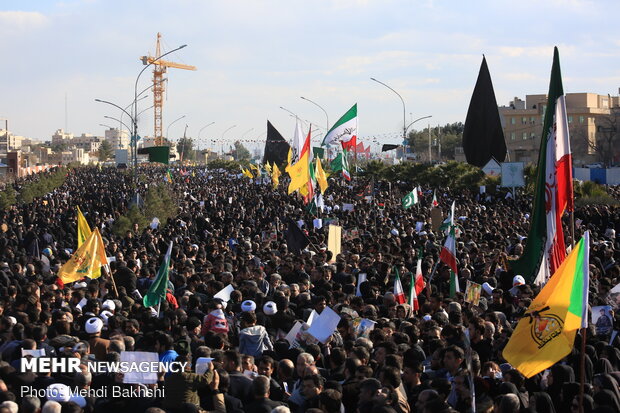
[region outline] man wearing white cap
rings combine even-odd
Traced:
[[[101,361],[105,361],[106,356],[108,352],[110,345],[110,340],[105,339],[101,338],[101,331],[103,327],[104,323],[100,318],[96,317],[92,317],[86,321],[85,326],[85,330],[89,335],[90,353],[95,355],[96,360]]]

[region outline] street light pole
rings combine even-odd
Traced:
[[[305,100],[313,104],[323,111],[326,117],[326,134],[328,130],[329,132],[329,118],[327,113],[325,109],[321,106],[315,102],[305,97],[301,96],[301,99]]]
[[[199,129],[197,140],[197,144],[200,144],[200,135],[203,130],[209,126],[213,125],[215,123],[214,121],[205,125]]]
[[[400,99],[402,103],[403,107],[403,144],[406,139],[406,133],[407,129],[406,122],[406,109],[404,100],[400,94],[398,92],[388,85],[372,77],[370,79],[384,86],[389,89],[397,95]]]
[[[224,139],[224,135],[230,130],[236,127],[238,125],[233,125],[224,131],[221,136],[221,155],[223,158],[223,153]]]
[[[280,110],[281,109],[289,113],[296,118],[299,119],[299,116],[293,112],[286,108],[282,106],[280,106]]]
[[[413,121],[407,126],[405,130],[405,134],[407,134],[410,127],[415,123],[421,120],[431,118],[432,116],[433,115],[429,115],[427,116],[421,117]],[[411,150],[411,146],[412,145],[408,144],[410,150]],[[403,143],[404,145],[404,140]]]
[[[161,55],[146,65],[144,67],[139,73],[137,77],[135,82],[134,93],[134,99],[133,106],[134,112],[132,137],[132,141],[134,149],[134,168],[137,168],[137,137],[138,133],[137,116],[137,101],[138,97],[137,88],[139,79],[146,69],[162,58],[170,54],[186,47],[187,45],[185,44],[170,51]]]
[[[169,130],[172,125],[178,121],[186,117],[186,115],[183,115],[173,121],[169,124],[166,130],[166,138],[167,138],[170,143],[171,141],[168,137]]]

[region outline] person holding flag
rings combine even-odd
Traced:
[[[157,311],[159,314],[159,307],[163,299],[165,299],[168,288],[170,264],[173,242],[171,241],[169,244],[168,248],[156,277],[143,298],[143,306],[152,308],[157,306]]]

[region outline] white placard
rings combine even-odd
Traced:
[[[209,366],[209,365],[213,360],[213,358],[203,357],[199,357],[196,361],[195,370],[196,374],[202,375],[203,374],[208,370]]]
[[[321,313],[313,322],[313,323],[308,330],[308,333],[314,337],[319,341],[324,344],[335,331],[339,322],[340,322],[341,317],[329,307],[326,307]]]
[[[230,296],[234,288],[230,283],[228,286],[221,290],[216,294],[215,293],[214,298],[218,298],[226,302],[230,301]]]
[[[367,280],[367,273],[359,273],[358,276],[356,294],[356,296],[362,296],[360,289],[361,284]]]
[[[122,351],[120,357],[121,363],[125,362],[130,363],[158,363],[159,359],[158,354],[155,352]],[[156,372],[149,372],[127,371],[123,377],[123,383],[131,383],[154,384],[158,382],[158,376]]]
[[[525,186],[524,173],[524,162],[505,162],[501,164],[501,187],[521,187]]]

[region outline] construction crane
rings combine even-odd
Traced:
[[[142,56],[140,59],[144,65],[153,64],[154,68],[153,73],[153,85],[152,89],[154,98],[154,140],[156,146],[163,146],[164,142],[164,138],[162,132],[163,127],[162,122],[162,118],[163,100],[165,88],[163,80],[163,75],[167,72],[167,68],[174,68],[194,71],[198,69],[194,66],[182,64],[164,60],[157,60],[161,55],[161,49],[160,44],[161,34],[157,32],[157,38],[155,56]]]

